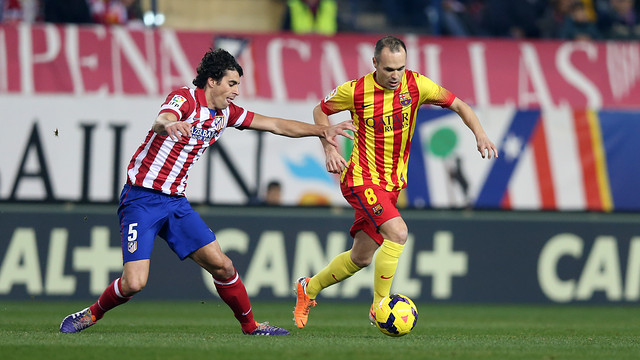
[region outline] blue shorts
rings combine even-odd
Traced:
[[[193,252],[216,240],[215,235],[192,207],[184,196],[171,196],[152,189],[126,184],[121,193],[118,214],[120,222],[121,243],[124,263],[137,260],[150,259],[155,238],[159,236],[164,239],[172,250],[182,261]]]

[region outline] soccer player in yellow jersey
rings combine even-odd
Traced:
[[[475,136],[478,150],[483,158],[498,157],[498,151],[483,129],[475,113],[469,106],[446,89],[420,74],[406,69],[406,46],[399,38],[387,36],[376,42],[373,60],[375,71],[355,80],[340,85],[327,96],[313,111],[315,124],[329,125],[329,115],[348,110],[357,129],[350,160],[346,161],[333,146],[322,140],[326,158],[326,167],[329,172],[341,174],[341,189],[345,198],[355,210],[355,220],[349,232],[354,239],[352,249],[336,256],[322,271],[312,277],[301,277],[296,284],[297,300],[294,312],[296,325],[303,329],[307,323],[310,308],[316,305],[315,298],[321,290],[348,278],[372,262],[375,251],[380,247],[375,258],[374,296],[373,303],[378,303],[383,297],[388,296],[398,262],[408,235],[407,226],[396,207],[399,191],[406,187],[408,158],[417,112],[422,104],[435,104],[455,111]],[[369,313],[371,320],[373,305]]]

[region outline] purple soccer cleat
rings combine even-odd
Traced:
[[[269,325],[269,322],[257,323],[256,321],[257,329],[250,333],[243,333],[246,335],[262,335],[266,336],[283,335],[288,335],[290,334],[288,330],[275,326]]]
[[[95,316],[92,315],[90,308],[86,308],[76,313],[71,314],[64,318],[60,326],[60,332],[65,333],[74,333],[79,332],[95,324],[96,322]]]

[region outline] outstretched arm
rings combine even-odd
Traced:
[[[498,151],[494,144],[491,141],[483,129],[477,116],[471,107],[463,101],[458,98],[456,98],[450,106],[449,108],[458,114],[467,126],[473,133],[476,139],[477,145],[477,149],[481,154],[482,158],[488,157],[489,159],[492,158],[492,151],[493,153],[493,157],[498,158]]]
[[[253,120],[249,128],[256,130],[267,131],[275,134],[294,138],[312,136],[316,136],[334,146],[338,145],[335,139],[338,135],[344,136],[350,139],[354,137],[346,131],[349,130],[354,131],[356,130],[351,120],[342,122],[335,125],[326,124],[316,125],[298,121],[266,116],[255,113]]]

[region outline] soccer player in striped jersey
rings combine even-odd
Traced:
[[[346,279],[373,261],[375,269],[373,303],[377,303],[389,293],[398,262],[408,235],[408,229],[396,206],[399,193],[407,185],[407,165],[416,116],[420,106],[424,104],[431,104],[454,110],[475,136],[477,149],[483,158],[498,157],[498,151],[483,129],[475,113],[469,106],[446,89],[420,74],[406,69],[406,46],[399,38],[388,36],[377,41],[374,52],[373,63],[375,71],[355,80],[347,82],[337,87],[316,106],[313,113],[315,124],[326,125],[330,124],[328,116],[343,111],[349,111],[357,129],[350,160],[346,161],[330,143],[322,140],[325,152],[327,171],[341,175],[341,190],[345,198],[355,210],[355,220],[349,232],[354,240],[351,249],[337,256],[322,270],[312,277],[300,277],[295,285],[297,296],[294,318],[297,326],[302,329],[307,325],[309,309],[317,304],[315,299],[321,290]],[[372,256],[379,247],[375,262]],[[373,304],[368,314],[371,319]]]
[[[220,297],[232,310],[240,323],[242,332],[251,335],[288,335],[288,331],[279,327],[255,321],[246,290],[231,260],[222,252],[214,234],[190,205],[184,193],[189,170],[208,147],[216,141],[227,127],[265,131],[288,137],[318,136],[337,146],[335,136],[340,135],[353,139],[345,130],[356,131],[350,120],[333,126],[313,124],[267,116],[248,111],[232,103],[239,94],[240,78],[244,72],[232,55],[221,49],[206,52],[197,69],[197,75],[193,82],[195,89],[185,87],[171,92],[167,97],[146,137],[133,156],[127,170],[127,181],[122,191],[118,210],[124,266],[122,276],[113,281],[94,304],[78,312],[64,317],[59,330],[65,333],[79,332],[95,324],[109,310],[128,301],[132,296],[142,290],[147,283],[154,240],[159,234],[182,261],[188,257],[210,273]]]

